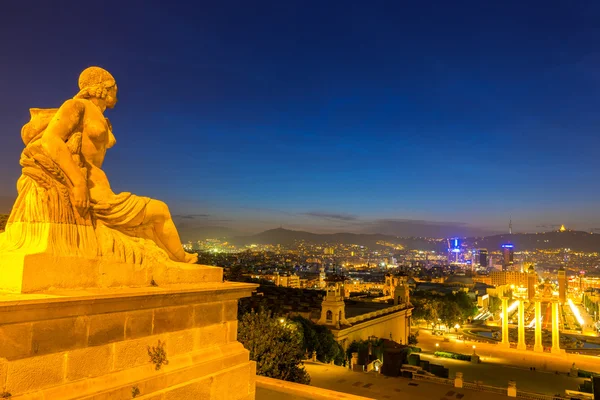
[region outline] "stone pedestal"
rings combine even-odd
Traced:
[[[27,254],[20,252],[5,252],[0,257],[0,291],[18,293],[39,293],[51,290],[64,289],[138,287],[149,287],[153,281],[160,286],[175,284],[192,284],[222,281],[222,268],[202,265],[179,263],[168,260],[159,260],[149,259],[140,264],[115,262],[103,257],[89,258],[78,256],[59,256],[46,253]]]
[[[250,295],[255,286],[251,284],[214,282],[201,284],[158,287],[56,291],[40,294],[0,294],[0,392],[9,392],[13,400],[38,399],[68,400],[75,399],[95,400],[114,399],[180,400],[204,398],[255,399],[255,363],[250,361],[248,352],[237,340],[237,299]]]

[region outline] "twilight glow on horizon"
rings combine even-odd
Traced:
[[[101,65],[113,74],[119,86],[119,104],[108,113],[118,144],[107,152],[106,170],[115,191],[128,191],[166,201],[188,238],[197,229],[221,226],[240,233],[279,227],[324,232],[345,231],[409,235],[448,236],[507,231],[511,216],[515,232],[543,230],[556,224],[587,231],[600,227],[600,166],[597,155],[600,144],[600,4],[592,2],[538,4],[466,2],[419,5],[338,1],[238,2],[199,3],[190,5],[107,1],[98,4],[92,21],[84,6],[10,2],[2,6],[0,33],[2,44],[0,122],[3,144],[0,148],[0,213],[8,213],[16,196],[15,184],[20,174],[21,128],[29,119],[29,107],[58,107],[61,101],[77,93],[77,74],[88,65]]]

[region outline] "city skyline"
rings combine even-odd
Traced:
[[[343,3],[307,7],[305,3],[187,7],[105,3],[97,9],[98,26],[91,27],[85,11],[49,4],[30,9],[21,4],[4,5],[12,18],[0,25],[0,35],[12,38],[5,46],[1,90],[9,95],[0,100],[0,128],[6,141],[0,152],[0,212],[8,213],[16,195],[15,184],[19,175],[20,129],[28,121],[28,107],[54,107],[77,92],[77,75],[86,66],[98,64],[112,72],[118,81],[120,103],[108,115],[114,127],[118,145],[108,151],[106,170],[116,191],[124,190],[160,199],[169,204],[179,226],[221,226],[246,234],[280,226],[317,232],[356,232],[422,236],[463,236],[506,232],[511,215],[515,232],[533,232],[559,223],[584,232],[600,227],[596,203],[600,190],[594,179],[600,171],[596,159],[600,78],[600,59],[595,49],[600,32],[595,23],[599,7],[591,3],[550,7],[468,4],[428,8],[387,5],[367,9]],[[68,24],[72,29],[53,29]]]

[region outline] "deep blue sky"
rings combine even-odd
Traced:
[[[536,226],[560,223],[579,229],[600,228],[600,134],[600,4],[596,1],[474,2],[278,1],[160,2],[156,1],[50,2],[33,1],[5,2],[0,6],[0,128],[3,142],[0,151],[2,210],[8,211],[16,193],[14,187],[19,174],[20,128],[27,121],[29,107],[55,107],[76,93],[78,72],[90,65],[102,65],[117,77],[120,103],[109,113],[119,143],[108,153],[105,168],[115,191],[128,191],[165,200],[187,230],[196,225],[225,226],[246,232],[279,226],[317,231],[378,231],[402,234],[463,234],[479,230],[506,231],[510,214],[516,231],[542,230]]]

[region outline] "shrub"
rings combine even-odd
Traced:
[[[581,377],[586,378],[590,378],[600,376],[600,374],[595,373],[593,372],[582,370],[578,370],[578,376]]]
[[[437,351],[433,354],[438,357],[447,358],[465,361],[471,361],[471,357],[472,356],[463,354],[450,352],[441,351]]]

